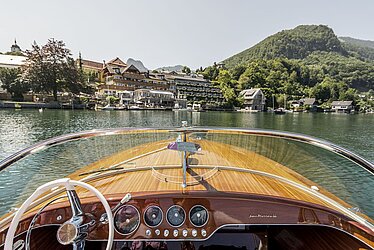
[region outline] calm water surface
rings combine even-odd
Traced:
[[[368,160],[374,163],[374,115],[370,114],[349,115],[343,114],[303,113],[292,113],[284,115],[276,115],[269,113],[210,112],[197,113],[164,111],[96,111],[46,110],[42,112],[36,110],[2,110],[0,112],[0,160],[22,149],[39,141],[63,134],[99,128],[132,127],[165,127],[180,126],[182,120],[187,120],[189,125],[200,126],[235,127],[270,129],[295,132],[313,136],[327,140],[344,147],[362,156]],[[27,179],[29,183],[38,182],[33,180],[51,180],[55,178],[54,174],[61,171],[57,166],[66,165],[70,155],[61,156],[56,152],[57,157],[51,166],[56,166],[56,171],[50,170],[47,174],[40,171],[43,164],[36,162],[7,171],[0,174],[0,216],[18,201],[14,198],[18,193],[36,189],[35,187],[26,185],[22,190],[8,190],[10,186],[14,187],[14,182],[24,186],[23,182]],[[367,186],[365,191],[359,195],[359,202],[368,204],[366,210],[372,217],[374,214],[374,207],[369,204],[374,204],[374,187]],[[84,165],[85,161],[84,157],[80,159],[74,159]],[[365,192],[372,195],[365,196]],[[31,157],[30,162],[34,161]]]
[[[0,160],[17,151],[36,142],[63,134],[99,128],[130,127],[153,127],[180,126],[182,120],[187,120],[190,125],[199,126],[209,126],[255,128],[271,129],[296,132],[313,136],[324,139],[345,147],[369,160],[374,162],[374,115],[370,114],[349,115],[343,114],[303,113],[294,113],[283,115],[276,115],[269,113],[210,112],[197,113],[164,111],[104,111],[98,112],[90,111],[46,110],[42,112],[35,110],[0,110]]]

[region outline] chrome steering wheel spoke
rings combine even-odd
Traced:
[[[83,224],[86,220],[87,217],[83,211],[80,200],[73,186],[70,186],[66,191],[70,205],[72,213],[72,217],[67,221],[61,225],[57,232],[57,238],[60,243],[64,245],[72,244],[74,249],[84,249],[85,244],[85,240],[88,235],[90,226],[94,225],[91,220],[87,223]]]
[[[81,203],[79,198],[74,188],[70,190],[66,190],[67,195],[69,200],[72,212],[72,216],[73,218],[79,216],[83,216],[84,214],[82,210]]]

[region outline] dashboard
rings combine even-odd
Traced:
[[[190,191],[186,193],[132,193],[132,200],[120,206],[116,206],[125,194],[113,195],[107,198],[111,208],[118,207],[114,212],[115,233],[114,238],[115,242],[148,241],[184,241],[203,242],[215,237],[224,229],[240,226],[261,226],[294,225],[323,225],[366,237],[372,237],[343,215],[328,208],[304,202],[274,197],[239,193],[228,193],[197,191]],[[94,198],[81,199],[83,211],[96,221],[88,233],[87,242],[105,242],[108,237],[108,224],[100,222],[100,218],[105,212],[103,205]],[[35,227],[41,229],[60,225],[72,217],[69,202],[49,205],[42,213],[36,222]],[[32,218],[31,214],[21,222],[18,230],[19,238],[25,237],[21,233],[26,231]],[[5,241],[5,232],[0,232],[0,245]],[[32,234],[37,236],[37,231]]]
[[[152,195],[132,194],[133,198],[127,203],[122,205],[114,211],[115,239],[127,241],[134,240],[205,240],[211,237],[215,232],[224,227],[232,225],[263,225],[302,224],[319,224],[333,226],[341,228],[352,228],[348,223],[348,219],[335,211],[316,205],[301,203],[294,201],[280,199],[273,197],[263,196],[259,197],[246,194],[232,194],[228,195],[218,193],[214,195],[199,191],[197,192]],[[106,240],[108,231],[106,225],[99,224],[89,233],[88,240]],[[98,207],[94,208],[87,204],[84,210],[93,212],[97,218],[104,212]],[[119,197],[109,202],[112,207],[116,206],[121,198]]]

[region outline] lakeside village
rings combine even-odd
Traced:
[[[288,100],[285,96],[282,104],[278,104],[274,100],[267,100],[261,88],[244,89],[240,92],[241,102],[241,107],[228,107],[220,86],[206,79],[200,74],[189,71],[176,71],[156,70],[152,71],[146,70],[142,64],[138,66],[126,63],[118,57],[108,61],[99,62],[83,59],[79,53],[79,57],[74,61],[77,68],[83,72],[86,77],[87,84],[93,90],[91,94],[84,93],[74,94],[70,92],[63,92],[59,91],[55,97],[50,93],[31,91],[22,94],[22,101],[16,100],[0,83],[0,108],[37,108],[41,109],[48,108],[109,110],[183,110],[200,112],[207,110],[233,110],[245,112],[273,111],[277,113],[294,112],[331,112],[354,113],[356,109],[353,100],[333,101],[330,107],[321,107],[315,98],[304,98]],[[23,56],[21,49],[16,43],[11,46],[11,52],[6,54],[0,54],[0,68],[14,69],[24,67],[28,57]],[[224,68],[224,64],[214,64],[218,68]]]

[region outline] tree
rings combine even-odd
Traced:
[[[58,91],[68,91],[77,94],[80,92],[86,92],[86,88],[83,84],[81,72],[77,68],[71,55],[70,50],[66,48],[64,43],[65,42],[53,39],[49,39],[46,45],[40,46],[36,44],[32,45],[32,50],[26,50],[27,59],[22,74],[22,80],[30,84],[33,91],[38,92],[43,92],[52,93],[55,101],[57,101],[57,97]]]
[[[232,107],[233,106],[237,104],[237,96],[234,89],[233,84],[234,83],[231,79],[231,76],[228,70],[221,70],[219,73],[218,78],[218,82],[223,95],[227,102],[228,106]]]
[[[189,74],[191,73],[191,69],[189,67],[185,66],[183,66],[182,71],[182,73]]]
[[[28,84],[20,79],[20,75],[21,73],[20,69],[16,68],[0,68],[0,79],[1,87],[5,89],[12,95],[12,99],[18,101],[23,101],[23,93],[27,92],[30,88]]]
[[[200,73],[203,75],[204,79],[206,79],[212,81],[218,80],[217,79],[219,73],[219,69],[215,67],[211,66],[210,66],[206,68]]]

